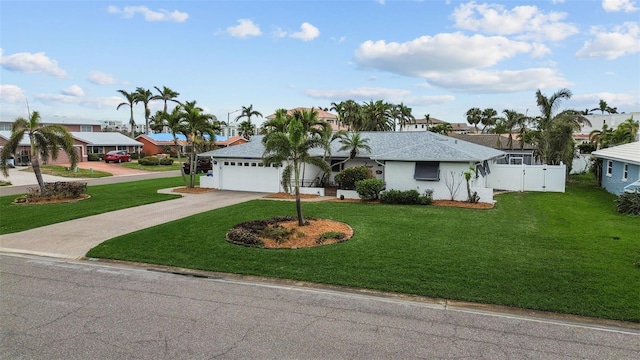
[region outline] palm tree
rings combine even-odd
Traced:
[[[487,127],[495,125],[495,123],[497,119],[497,111],[492,108],[487,108],[482,111],[481,118],[481,122],[483,126],[483,128],[481,132],[484,133]]]
[[[624,131],[629,133],[632,140],[629,142],[633,142],[636,138],[640,127],[640,123],[637,121],[633,121],[633,117],[630,118],[626,120],[618,126],[617,130]]]
[[[165,86],[163,86],[162,90],[155,86],[154,87],[159,94],[152,97],[152,100],[161,100],[164,102],[164,106],[163,111],[166,115],[167,111],[167,102],[170,101],[174,102],[177,104],[181,104],[181,102],[175,99],[181,94]]]
[[[20,143],[25,136],[28,137],[30,144],[30,161],[40,189],[40,194],[46,196],[45,184],[42,176],[39,157],[45,161],[50,157],[53,160],[57,160],[60,150],[68,154],[71,164],[71,168],[75,168],[78,160],[78,155],[73,146],[73,139],[67,128],[61,125],[52,124],[41,126],[40,121],[41,119],[38,111],[34,111],[27,119],[20,117],[16,119],[12,125],[11,134],[9,139],[2,149],[0,156],[0,168],[5,176],[8,176],[8,171],[7,164],[12,155],[15,154]]]
[[[475,133],[478,133],[478,127],[477,125],[481,122],[482,118],[482,110],[476,107],[470,109],[464,114],[467,116],[467,120],[469,124],[473,125],[475,129]]]
[[[149,119],[150,115],[149,102],[153,100],[153,96],[151,91],[147,89],[141,87],[137,87],[135,93],[135,98],[136,96],[135,103],[143,102],[145,113],[145,134],[149,134]]]
[[[615,107],[610,107],[605,100],[601,99],[599,101],[599,107],[590,110],[590,112],[595,111],[601,111],[601,114],[604,114],[606,112],[610,114],[616,114],[617,112],[617,108]]]
[[[379,100],[374,103],[372,99],[370,102],[362,105],[362,110],[363,126],[359,129],[353,129],[356,131],[389,131],[393,129],[394,124],[392,114],[393,105],[380,100]]]
[[[415,123],[415,118],[412,114],[412,110],[411,108],[406,106],[401,102],[400,104],[395,106],[395,110],[396,108],[399,116],[398,118],[400,125],[400,131],[402,131],[402,129],[406,124]]]
[[[443,123],[432,126],[431,126],[429,131],[440,134],[446,135],[453,131],[452,125],[449,123]]]
[[[168,128],[173,138],[174,145],[176,149],[176,154],[178,158],[178,163],[182,165],[181,154],[181,147],[178,141],[178,135],[186,132],[183,115],[182,107],[179,103],[170,113],[165,113],[161,111],[158,111],[155,116],[156,120],[156,126],[163,128]],[[187,182],[183,167],[181,165],[181,174],[184,185],[187,186]]]
[[[251,123],[251,117],[254,116],[259,117],[263,117],[263,116],[259,111],[255,110],[253,110],[253,104],[248,107],[242,106],[240,115],[238,115],[235,119],[236,123],[239,119],[246,117],[248,122]]]
[[[498,118],[495,122],[495,126],[489,131],[497,135],[496,140],[496,146],[500,149],[502,149],[502,137],[501,135],[506,133],[509,132],[509,123],[508,119],[504,118]],[[510,141],[512,140],[511,135],[509,138],[508,146]]]
[[[607,124],[603,124],[602,130],[594,130],[590,132],[589,137],[590,142],[596,146],[596,149],[609,147],[610,140],[613,134],[613,130],[609,128]]]
[[[305,130],[303,123],[299,118],[293,117],[287,125],[285,132],[277,131],[268,133],[263,140],[265,148],[263,158],[264,164],[269,165],[273,164],[285,166],[282,175],[282,185],[291,183],[291,176],[293,175],[296,203],[296,208],[299,226],[304,226],[305,223],[302,211],[299,191],[301,166],[307,163],[314,165],[326,172],[330,171],[329,165],[322,158],[314,157],[309,154],[310,150],[316,148],[326,148],[326,142],[317,134],[311,134]]]
[[[518,125],[519,125],[520,119],[523,119],[525,115],[513,110],[503,109],[503,113],[505,116],[504,122],[505,130],[508,134],[508,143],[509,149],[513,149],[513,128]],[[521,124],[523,126],[525,125]],[[497,128],[497,123],[496,126]]]
[[[342,146],[337,151],[349,151],[349,157],[340,163],[346,163],[346,162],[355,158],[361,150],[366,150],[367,152],[371,152],[371,147],[367,144],[370,138],[363,138],[359,132],[353,132],[343,135],[339,140]]]
[[[205,114],[202,108],[196,106],[196,100],[191,102],[187,102],[182,106],[181,115],[181,125],[179,130],[187,139],[187,144],[191,146],[190,163],[190,169],[196,169],[196,153],[209,142],[213,142],[216,133],[221,131],[220,125],[213,115],[209,114]],[[196,171],[190,171],[190,180],[186,187],[192,188],[195,187],[195,179]]]
[[[248,120],[245,120],[239,124],[238,130],[238,134],[242,137],[248,140],[253,136],[255,135],[255,128],[253,124]]]
[[[266,121],[261,125],[260,132],[263,136],[271,132],[277,131],[284,132],[288,124],[289,119],[288,112],[286,109],[281,108],[276,110],[274,118]]]
[[[133,106],[136,102],[137,98],[137,96],[135,92],[130,93],[124,90],[118,90],[116,91],[120,93],[126,98],[127,102],[123,102],[121,103],[117,106],[117,110],[118,110],[123,106],[128,106],[130,109],[130,121],[129,123],[131,127],[131,138],[135,137],[135,134],[134,129],[136,124],[135,124],[133,112]]]

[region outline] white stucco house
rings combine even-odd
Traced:
[[[486,186],[491,167],[498,159],[505,156],[505,152],[480,145],[425,131],[426,132],[361,132],[361,137],[367,139],[371,152],[362,152],[354,159],[343,164],[339,163],[349,157],[348,151],[338,151],[341,145],[339,140],[332,142],[332,154],[324,159],[333,167],[332,174],[325,174],[319,169],[308,164],[304,167],[302,183],[303,192],[324,195],[324,188],[331,185],[336,174],[344,168],[362,165],[369,167],[375,176],[385,182],[386,189],[405,190],[415,189],[421,193],[427,190],[433,190],[433,199],[450,199],[452,196],[450,188],[457,188],[453,198],[463,201],[467,199],[466,184],[463,173],[471,168],[475,169],[471,184],[472,190],[478,193],[481,202],[493,202],[493,189]],[[198,157],[210,157],[214,164],[211,176],[201,179],[201,186],[229,190],[249,191],[275,193],[283,191],[281,180],[283,166],[265,166],[262,161],[264,150],[261,136],[255,136],[248,143],[198,154]],[[314,156],[323,157],[323,152],[319,149],[314,149]]]

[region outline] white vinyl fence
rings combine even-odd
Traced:
[[[487,178],[487,186],[497,190],[522,191],[555,192],[565,192],[566,170],[566,165],[517,165],[495,164],[491,166],[491,173]]]

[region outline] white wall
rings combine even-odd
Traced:
[[[468,197],[464,172],[469,171],[469,167],[473,164],[465,163],[452,163],[440,162],[440,181],[423,181],[414,179],[415,166],[415,162],[408,162],[386,161],[385,175],[386,189],[391,191],[391,189],[404,191],[414,189],[422,194],[429,189],[433,190],[433,200],[450,200],[452,195],[446,183],[459,185],[455,194],[454,199],[458,201],[466,201]],[[477,191],[481,202],[493,202],[493,193],[492,189],[486,187],[486,179],[481,176],[477,179],[473,177],[470,183],[472,191]]]
[[[487,185],[498,190],[523,191],[564,192],[566,179],[566,165],[514,165],[494,164],[491,168],[491,173],[487,178]]]
[[[591,155],[589,154],[579,154],[578,157],[573,159],[572,166],[571,174],[579,174],[584,172],[588,172],[591,162]]]

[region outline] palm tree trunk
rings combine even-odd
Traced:
[[[43,196],[47,196],[44,182],[41,171],[38,155],[35,144],[32,137],[30,147],[30,159],[33,170],[40,188],[40,194]]]
[[[298,220],[298,226],[304,226],[304,220],[302,212],[300,196],[299,187],[299,174],[300,172],[298,164],[294,164],[294,168],[295,188],[296,208]]]
[[[180,169],[183,182],[184,185],[187,186],[186,175],[185,177],[184,169],[182,165],[181,156],[180,146],[179,146],[177,141],[174,137],[174,143],[176,147],[176,151],[178,159],[178,163],[180,164]]]

